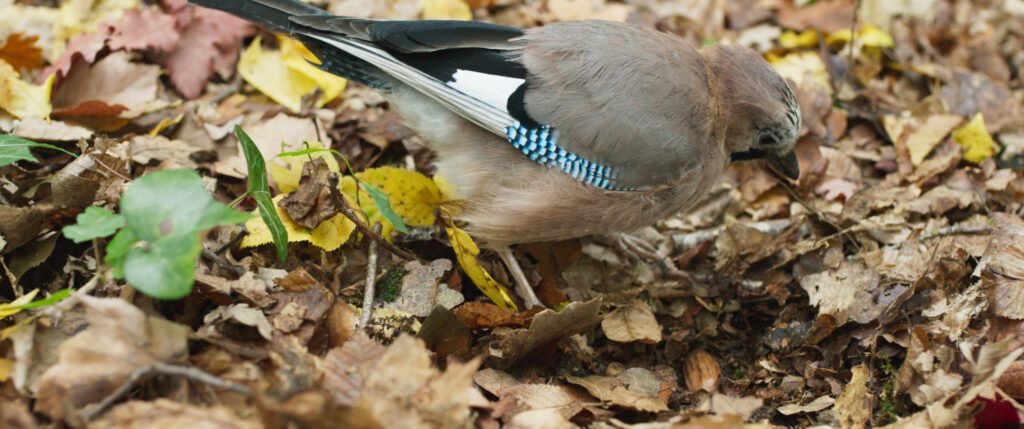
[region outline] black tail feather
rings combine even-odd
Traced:
[[[297,15],[330,15],[323,10],[296,0],[188,0],[192,3],[205,7],[220,10],[252,22],[271,30],[296,36],[321,60],[321,69],[357,82],[379,89],[388,89],[393,83],[393,79],[374,66],[345,52],[317,40],[302,36],[301,32],[296,33],[303,26],[295,25],[290,19]]]

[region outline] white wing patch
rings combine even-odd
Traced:
[[[512,93],[526,81],[521,79],[460,69],[456,71],[447,85],[465,94],[473,97],[491,106],[507,111],[507,102]]]

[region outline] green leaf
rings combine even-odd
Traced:
[[[66,226],[62,229],[63,235],[77,243],[88,241],[97,238],[107,237],[114,234],[125,225],[125,220],[122,216],[115,214],[104,208],[94,206],[90,206],[82,213],[77,216],[77,224]]]
[[[58,291],[45,298],[20,305],[12,305],[7,308],[25,310],[43,307],[51,305],[63,300],[70,296],[73,290],[69,288]]]
[[[267,226],[273,239],[279,260],[283,263],[287,258],[288,237],[287,232],[272,201],[269,189],[265,160],[252,140],[241,127],[236,125],[235,134],[242,146],[243,152],[247,162],[248,174],[247,192],[256,202],[262,219]]]
[[[34,162],[39,162],[31,153],[30,148],[45,148],[60,151],[74,156],[78,156],[60,147],[47,144],[34,142],[17,136],[6,134],[8,135],[0,135],[0,168],[24,160]]]
[[[369,193],[375,204],[383,217],[389,221],[396,229],[404,234],[408,234],[408,229],[399,215],[392,208],[388,195],[371,184],[364,182],[360,182],[361,186]]]
[[[191,235],[217,225],[239,223],[248,219],[248,214],[235,211],[214,200],[205,189],[198,174],[191,170],[182,169],[153,172],[135,180],[123,194],[120,201],[122,214],[128,226],[139,239],[153,242],[163,237],[182,235]]]
[[[308,148],[295,151],[282,152],[277,155],[279,157],[291,157],[307,155],[317,153],[325,152],[329,152],[343,158],[345,156],[336,150],[327,148],[320,148]]]
[[[124,278],[134,288],[150,297],[168,300],[180,299],[190,294],[193,283],[193,272],[201,251],[201,244],[197,234],[185,234],[165,237],[150,243],[145,247],[132,248],[124,259]]]
[[[123,277],[124,260],[127,254],[139,240],[132,230],[128,228],[124,228],[113,237],[106,247],[106,253],[104,257],[104,263],[112,268],[114,277],[119,279]]]

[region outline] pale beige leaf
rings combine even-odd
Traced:
[[[617,309],[608,314],[601,323],[602,329],[608,339],[619,342],[641,342],[651,344],[656,344],[662,340],[661,328],[650,308],[643,301],[635,300]]]

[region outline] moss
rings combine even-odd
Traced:
[[[387,271],[385,275],[381,277],[378,282],[376,294],[376,299],[386,302],[392,302],[399,297],[401,290],[401,284],[406,272],[403,268],[396,266]]]
[[[880,368],[885,377],[885,381],[880,388],[879,397],[879,403],[875,418],[875,426],[891,423],[896,421],[904,408],[897,398],[895,382],[895,378],[897,370],[889,359],[886,358],[881,361]]]

